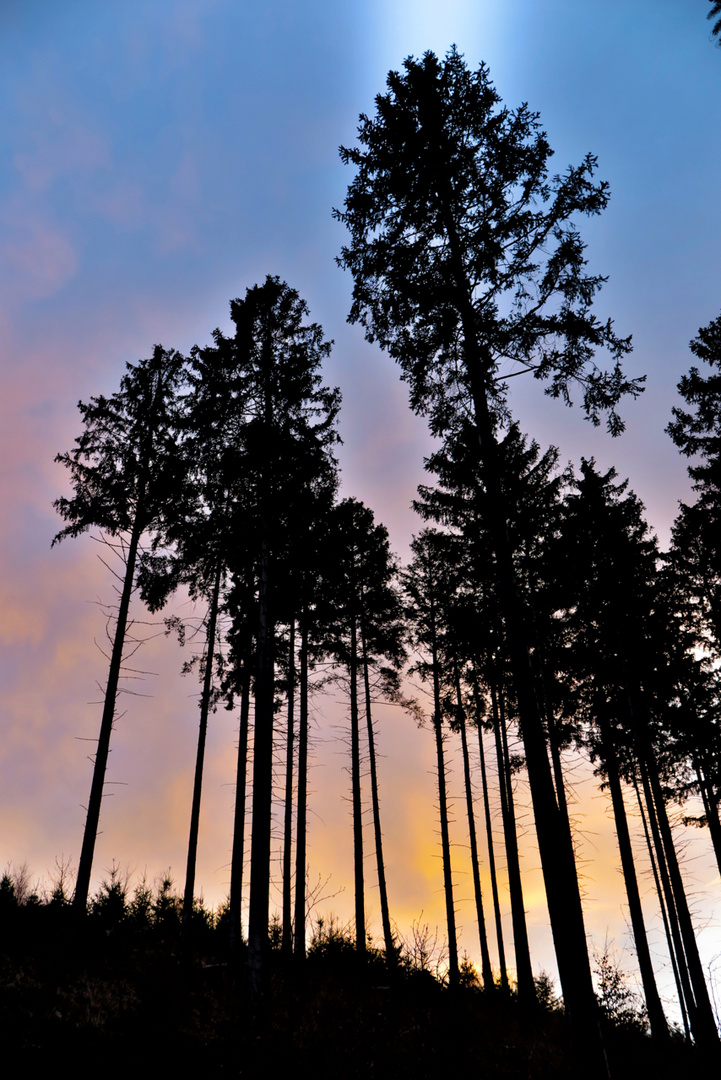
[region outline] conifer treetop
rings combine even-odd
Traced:
[[[607,182],[595,182],[596,158],[591,154],[558,176],[548,173],[552,151],[537,115],[525,104],[512,111],[503,106],[484,63],[473,73],[454,47],[441,62],[432,52],[404,61],[404,71],[388,74],[388,93],[376,96],[376,116],[360,115],[357,147],[339,149],[343,161],[357,168],[343,208],[334,215],[348,227],[351,239],[337,261],[355,277],[350,322],[361,322],[370,341],[376,340],[397,360],[410,387],[413,410],[428,416],[435,434],[443,434],[460,414],[471,414],[466,342],[472,338],[482,357],[479,376],[491,404],[502,411],[506,378],[525,370],[546,383],[546,392],[570,404],[573,386],[580,390],[586,415],[597,425],[603,413],[613,435],[624,429],[615,407],[623,395],[641,393],[643,379],[626,379],[619,362],[631,349],[630,339],[617,336],[611,321],[601,322],[590,309],[605,279],[589,272],[575,217],[600,214],[610,199]],[[606,352],[611,367],[604,371],[593,359],[597,350]]]

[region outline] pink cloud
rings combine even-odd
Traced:
[[[131,230],[141,227],[147,219],[147,214],[144,195],[141,186],[136,183],[120,181],[107,190],[94,196],[91,202],[91,207],[103,218],[119,228],[125,230]]]

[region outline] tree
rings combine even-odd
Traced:
[[[121,589],[85,827],[73,902],[76,915],[85,914],[120,677],[131,597],[135,584],[136,564],[142,534],[159,527],[165,507],[176,499],[179,486],[179,458],[174,444],[177,431],[176,396],[183,374],[185,360],[179,353],[156,346],[150,358],[128,366],[118,391],[109,398],[93,396],[88,403],[79,402],[84,428],[73,450],[55,458],[70,470],[74,496],[58,498],[54,506],[68,525],[55,536],[53,544],[96,527],[121,542],[124,554],[125,572]]]
[[[707,20],[717,19],[712,28],[712,35],[716,37],[721,37],[721,0],[708,0],[712,4],[711,9],[707,14]]]
[[[500,980],[501,990],[507,995],[509,991],[509,985],[504,944],[494,845],[488,782],[487,777],[482,718],[482,709],[478,684],[474,670],[473,687],[473,696],[479,744],[479,752],[483,794],[486,835],[494,910],[495,927],[500,971]],[[498,782],[503,783],[502,774]]]
[[[437,477],[436,487],[421,485],[413,507],[425,518],[441,523],[462,541],[454,560],[464,580],[466,623],[464,651],[476,674],[476,698],[478,675],[485,685],[495,737],[514,936],[519,999],[530,1009],[536,998],[525,917],[506,726],[506,704],[513,696],[509,683],[502,626],[498,616],[498,589],[496,567],[488,525],[487,495],[470,425],[465,420],[426,461],[426,469]],[[543,702],[559,806],[567,819],[559,750],[558,727],[553,720],[550,697],[552,680],[546,664],[540,662],[558,623],[552,616],[555,602],[547,549],[558,528],[560,493],[565,474],[557,474],[558,451],[553,446],[542,455],[536,441],[529,443],[514,422],[498,442],[498,456],[509,537],[516,574],[530,612],[534,669],[539,702]]]
[[[654,1034],[665,1035],[666,1024],[656,988],[645,936],[619,786],[620,776],[640,774],[652,828],[657,834],[658,860],[667,866],[671,905],[677,914],[682,946],[676,950],[688,966],[692,994],[688,1001],[692,1030],[699,1045],[717,1054],[718,1035],[694,933],[667,812],[661,780],[665,749],[670,740],[666,719],[669,698],[668,671],[676,666],[672,654],[677,633],[666,631],[667,614],[657,576],[658,546],[644,519],[642,503],[631,493],[625,494],[627,482],[615,484],[615,469],[600,475],[593,461],[583,461],[581,476],[567,496],[563,543],[569,569],[567,600],[573,632],[570,678],[591,715],[591,738],[594,756],[602,757],[611,790],[637,951]]]
[[[480,875],[478,848],[468,745],[465,705],[461,686],[460,665],[457,656],[454,656],[453,665],[456,694],[455,709],[455,725],[461,736],[461,741],[467,816],[477,921],[482,962],[482,973],[484,990],[492,991],[494,987],[487,936]]]
[[[323,386],[320,366],[331,350],[319,325],[307,322],[308,308],[297,292],[277,277],[268,276],[263,284],[248,289],[244,299],[231,302],[231,317],[236,329],[231,339],[216,331],[216,348],[230,355],[227,364],[237,372],[236,391],[246,410],[241,449],[235,460],[244,488],[234,523],[234,559],[230,570],[244,583],[252,566],[257,580],[254,695],[253,808],[251,842],[249,932],[249,976],[252,993],[259,992],[268,940],[273,744],[275,698],[276,626],[289,616],[285,602],[293,564],[291,557],[296,526],[316,486],[326,483],[334,484],[336,465],[332,449],[338,438],[334,424],[340,404],[340,392]]]
[[[283,842],[283,892],[282,915],[282,951],[285,956],[291,956],[293,952],[292,921],[292,825],[293,809],[292,802],[293,784],[295,693],[296,675],[296,650],[295,637],[296,621],[294,613],[291,619],[289,632],[286,693],[287,703],[286,772],[285,782]]]
[[[371,803],[382,922],[387,964],[394,964],[395,950],[390,919],[382,845],[379,791],[372,706],[371,673],[393,692],[396,685],[396,672],[405,657],[402,641],[404,633],[400,600],[395,585],[397,567],[390,550],[387,531],[383,525],[376,525],[372,511],[355,499],[345,499],[335,507],[331,517],[332,551],[329,547],[324,585],[329,613],[330,647],[348,679],[351,729],[351,765],[355,880],[356,946],[360,953],[365,951],[365,896],[363,866],[363,824],[362,820],[359,683],[362,681],[371,787]]]
[[[689,409],[673,408],[673,420],[666,429],[680,451],[695,462],[687,467],[698,499],[693,505],[680,504],[680,513],[674,525],[671,557],[695,602],[701,634],[712,641],[715,654],[721,657],[721,315],[700,331],[690,345],[693,354],[712,369],[705,377],[695,365],[679,382],[678,389]]]
[[[666,430],[682,453],[694,462],[687,467],[697,496],[695,503],[680,503],[679,513],[672,530],[672,543],[667,559],[667,587],[674,595],[672,603],[680,616],[677,636],[692,634],[694,651],[703,658],[687,666],[680,697],[679,722],[675,725],[680,743],[686,746],[686,755],[696,779],[686,785],[687,792],[695,788],[704,799],[704,821],[710,828],[717,859],[721,868],[721,823],[718,816],[721,799],[721,695],[719,691],[718,661],[721,656],[721,315],[705,327],[689,345],[694,355],[712,370],[706,375],[695,366],[679,381],[678,390],[689,409],[673,408],[673,419]]]
[[[610,791],[633,934],[652,1034],[660,1038],[668,1037],[668,1028],[658,992],[649,951],[621,783],[620,752],[628,762],[628,733],[623,733],[618,714],[623,713],[623,656],[628,655],[636,669],[642,667],[649,628],[647,617],[656,579],[657,547],[643,518],[642,506],[632,493],[623,498],[627,484],[614,485],[615,470],[600,477],[592,462],[582,461],[582,478],[573,481],[564,503],[565,518],[562,534],[556,545],[558,564],[567,566],[557,597],[558,616],[565,607],[565,618],[557,620],[565,627],[566,659],[557,676],[568,681],[565,708],[574,715],[577,739],[590,746],[592,759],[602,761],[597,771],[604,774]],[[583,736],[577,726],[585,720]]]
[[[139,576],[140,593],[152,612],[161,609],[179,584],[187,586],[191,599],[207,601],[205,658],[201,662],[202,688],[200,696],[200,717],[192,800],[182,917],[181,950],[187,954],[194,903],[194,891],[205,749],[216,659],[217,628],[223,585],[232,545],[229,533],[233,504],[239,497],[240,479],[236,465],[239,439],[246,419],[243,400],[236,392],[234,371],[225,366],[219,348],[201,349],[193,347],[187,374],[188,389],[182,401],[178,455],[182,459],[183,487],[181,497],[167,506],[151,549],[142,554]],[[182,639],[185,628],[178,624]]]
[[[456,989],[460,980],[451,861],[444,742],[442,691],[444,677],[448,674],[444,661],[443,636],[447,628],[443,607],[452,586],[449,573],[448,547],[450,538],[437,530],[425,529],[411,541],[413,557],[403,576],[410,641],[420,655],[410,670],[432,686],[432,724],[435,736],[443,871],[449,954],[449,986]]]
[[[389,73],[387,94],[376,97],[376,118],[360,117],[358,148],[341,148],[342,159],[357,169],[338,219],[349,228],[351,239],[338,260],[355,278],[350,320],[363,323],[369,341],[377,340],[401,366],[414,410],[428,416],[432,432],[446,436],[464,415],[473,418],[485,478],[504,620],[512,663],[553,935],[566,1007],[580,1042],[597,1046],[596,1060],[604,1061],[570,833],[556,800],[542,720],[536,703],[528,652],[527,617],[519,596],[507,534],[503,495],[500,485],[493,415],[505,411],[504,375],[531,370],[535,378],[548,381],[547,393],[570,403],[573,386],[580,388],[585,414],[597,425],[603,412],[613,435],[624,428],[616,409],[622,394],[641,392],[640,380],[625,379],[620,364],[631,343],[615,334],[611,321],[599,322],[590,307],[604,279],[587,273],[583,244],[572,216],[597,214],[608,204],[608,185],[592,181],[597,161],[590,155],[562,175],[548,178],[550,147],[536,115],[524,105],[513,112],[503,108],[484,64],[472,74],[454,48],[442,63],[430,51],[419,61],[409,57],[403,73]],[[613,366],[606,372],[593,361],[596,349],[607,349]],[[500,365],[519,364],[517,372],[500,371]]]
[[[220,561],[216,568],[209,604],[207,619],[206,649],[204,659],[202,689],[200,699],[200,716],[189,833],[188,852],[182,914],[181,949],[187,955],[189,943],[190,929],[194,906],[195,875],[200,821],[200,809],[208,717],[211,704],[212,683],[217,635],[217,623],[223,567]]]
[[[294,595],[299,627],[298,686],[299,708],[297,747],[297,777],[294,930],[293,952],[297,962],[303,962],[306,953],[307,891],[307,811],[308,789],[309,711],[312,670],[318,660],[327,656],[331,649],[323,575],[328,565],[328,554],[332,549],[333,502],[336,492],[336,479],[333,475],[317,485],[313,498],[305,501],[297,518],[293,541],[297,557],[297,574]]]
[[[339,542],[338,574],[336,600],[338,604],[339,623],[335,651],[347,674],[349,695],[351,762],[351,792],[353,831],[355,923],[356,951],[362,955],[366,952],[366,935],[362,806],[361,785],[360,728],[358,693],[358,674],[360,662],[358,641],[359,611],[358,554],[355,533],[356,510],[364,509],[352,500],[346,500],[336,508],[337,530]]]

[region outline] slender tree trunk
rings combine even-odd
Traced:
[[[545,717],[557,802],[571,836],[572,834],[560,753],[560,736],[554,715],[548,690],[544,652],[541,636],[538,627],[535,604],[532,599],[530,615],[535,643],[535,654],[538,683],[540,688],[542,709]]]
[[[448,934],[449,962],[449,986],[453,989],[458,987],[460,979],[453,893],[448,820],[443,737],[440,719],[434,716],[433,722],[436,745],[441,832],[444,885]]]
[[[230,954],[232,964],[236,967],[242,940],[242,896],[244,861],[248,738],[250,703],[250,673],[249,658],[245,659],[241,677],[241,698],[234,819],[229,906],[230,914]]]
[[[560,753],[560,741],[556,722],[551,709],[547,706],[546,713],[546,718],[550,751],[556,792],[559,808],[569,830],[572,835],[562,764]]]
[[[491,682],[491,692],[497,763],[506,849],[506,856],[509,885],[519,999],[531,1006],[536,1002],[535,983],[533,979],[521,877],[510,765],[505,727],[503,697]]]
[[[396,949],[391,927],[382,844],[382,832],[381,828],[374,730],[372,716],[368,656],[366,638],[363,621],[361,618],[361,641],[366,719],[369,753],[373,821],[377,869],[386,961],[388,968],[396,968]]]
[[[297,821],[296,832],[295,909],[294,956],[301,961],[305,958],[306,904],[306,848],[307,826],[307,772],[308,750],[308,644],[307,609],[303,610],[301,625],[300,664],[300,699],[298,745]]]
[[[691,1024],[695,1039],[701,1049],[717,1055],[719,1050],[719,1037],[696,941],[667,813],[655,763],[648,752],[642,764],[642,774],[649,810],[654,807],[662,839],[692,987],[695,1007],[690,1013]],[[647,739],[645,732],[641,732],[642,745]]]
[[[270,557],[268,540],[265,535],[261,542],[261,551],[259,581],[259,624],[257,642],[253,768],[253,807],[251,845],[248,963],[249,982],[251,993],[254,997],[260,992],[268,942],[271,830],[274,702],[274,624],[270,610]]]
[[[143,501],[141,496],[138,504],[128,547],[126,561],[126,568],[119,606],[99,736],[95,757],[91,787],[73,902],[73,911],[76,918],[84,916],[86,912],[94,852],[98,829],[115,709],[130,602],[133,589],[138,547],[143,525]]]
[[[446,783],[445,763],[443,741],[439,670],[435,620],[435,603],[431,599],[431,616],[433,623],[431,630],[432,640],[431,650],[432,657],[434,699],[434,708],[433,723],[436,745],[443,870],[448,936],[449,962],[449,986],[453,991],[459,986],[460,978],[452,878]]]
[[[609,724],[604,717],[599,717],[603,753],[612,801],[622,867],[626,889],[636,950],[652,1035],[657,1038],[668,1039],[669,1031],[658,991],[649,950],[631,843],[612,734]]]
[[[658,773],[658,768],[649,730],[646,709],[642,698],[635,691],[619,630],[618,635],[618,653],[621,670],[625,683],[625,704],[630,727],[633,731],[647,806],[652,826],[655,819],[660,837],[659,849],[664,855],[689,975],[694,995],[689,1000],[689,1017],[696,1044],[718,1064],[721,1054],[718,1031],[699,954],[674,843]]]
[[[193,905],[202,784],[208,717],[211,693],[217,617],[222,569],[219,563],[217,567],[209,611],[206,651],[206,660],[200,706],[200,718],[195,770],[192,803],[181,930],[181,952],[186,953],[188,948]]]
[[[681,949],[681,956],[677,955],[676,940],[681,947],[677,921],[675,921],[673,933],[667,910],[667,905],[664,895],[664,889],[659,874],[659,870],[636,776],[633,775],[633,785],[636,795],[654,880],[666,938],[668,951],[676,985],[679,1004],[682,1015],[686,1039],[691,1039],[687,1002],[694,1003],[684,957]],[[665,897],[670,898],[670,882]],[[685,976],[683,982],[681,974],[682,970]],[[675,919],[675,909],[672,917]],[[665,860],[663,862],[665,872]]]
[[[719,871],[721,874],[721,822],[719,818],[719,805],[711,786],[708,782],[699,761],[695,757],[694,764],[709,830]]]
[[[283,907],[282,952],[285,957],[293,954],[292,917],[292,824],[293,763],[294,747],[294,702],[295,680],[295,617],[290,623],[290,632],[288,670],[286,764],[283,870]]]
[[[486,930],[480,876],[478,849],[475,822],[466,726],[465,713],[463,706],[458,668],[455,663],[455,680],[457,700],[457,715],[461,738],[467,811],[475,901],[481,953],[484,989],[491,991],[493,987],[493,979]]]
[[[667,860],[648,780],[641,764],[640,769],[646,802],[647,818],[653,840],[657,866],[661,881],[668,919],[680,978],[689,1018],[689,1022],[692,1026],[696,1008],[687,961],[685,953],[675,899],[669,874]]]
[[[349,667],[350,692],[351,749],[353,831],[354,845],[355,918],[356,936],[356,948],[359,954],[364,955],[366,950],[363,850],[363,833],[360,764],[360,753],[357,672],[358,663],[357,648],[357,630],[355,612],[351,617],[351,633]]]
[[[504,993],[508,995],[509,987],[502,924],[495,858],[492,824],[485,758],[478,687],[474,674],[474,694],[475,700],[484,805],[487,844],[492,887],[497,943],[499,957],[501,988]]]

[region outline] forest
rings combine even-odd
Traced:
[[[93,531],[104,538],[118,584],[99,731],[75,883],[62,874],[45,902],[8,870],[0,883],[0,942],[19,997],[3,990],[2,1011],[34,1046],[55,1039],[62,1020],[36,1027],[23,1003],[61,966],[107,964],[104,1027],[63,1029],[64,1048],[82,1037],[112,1051],[134,1009],[111,999],[111,983],[128,997],[159,1002],[132,1034],[142,1046],[148,1024],[168,1033],[189,1001],[206,1018],[203,1036],[186,1020],[177,1058],[260,1074],[264,1053],[276,1053],[279,1071],[325,1047],[340,1075],[432,1075],[447,1052],[457,1067],[484,1068],[488,1076],[624,1076],[643,1068],[714,1067],[720,1056],[717,1010],[701,959],[674,823],[677,810],[706,835],[721,874],[721,314],[698,330],[667,433],[687,460],[695,500],[680,505],[668,550],[662,550],[628,481],[589,457],[564,467],[555,446],[543,447],[513,419],[508,380],[522,377],[617,437],[644,382],[623,372],[633,342],[595,309],[606,279],[588,271],[581,221],[604,213],[610,195],[591,155],[556,175],[540,117],[527,107],[505,108],[483,64],[472,71],[456,48],[406,60],[340,157],[353,172],[344,205],[334,212],[347,237],[337,261],[354,281],[350,319],[398,365],[414,410],[437,441],[413,506],[420,523],[405,565],[393,554],[387,529],[360,499],[339,496],[340,391],[323,378],[332,345],[293,286],[271,274],[230,303],[232,332],[213,331],[212,343],[182,352],[162,345],[127,368],[116,392],[79,403],[81,430],[72,449],[58,455],[72,489],[54,504],[63,523],[54,545]],[[129,889],[116,874],[91,891],[119,688],[135,661],[132,609],[160,616],[180,592],[203,609],[201,663],[186,665],[199,681],[199,723],[184,886]],[[390,701],[434,737],[440,847],[446,916],[444,961],[431,975],[427,938],[402,939],[389,904],[382,812],[382,732],[375,709]],[[330,684],[344,697],[348,719],[355,917],[349,928],[312,920],[307,845],[310,710]],[[595,974],[588,947],[564,757],[571,751],[587,759],[610,802],[644,1002],[635,1004],[607,957]],[[229,896],[216,914],[199,900],[196,869],[208,721],[220,708],[237,711],[237,767]],[[561,996],[532,971],[514,797],[520,776],[529,787]],[[481,968],[477,972],[459,948],[446,786],[450,745],[460,747]],[[658,989],[630,820],[640,815],[682,1023],[670,1020]],[[282,805],[282,907],[271,905],[274,800]],[[381,910],[382,941],[369,936],[365,904],[371,881]],[[505,865],[513,936],[505,939],[501,909],[507,895],[496,862]],[[196,630],[172,614],[166,626],[182,643]],[[357,1031],[344,1030],[340,1003],[357,1017]]]

